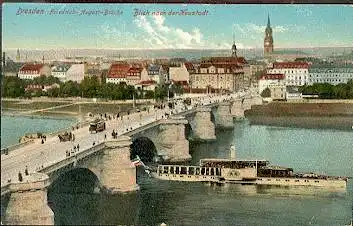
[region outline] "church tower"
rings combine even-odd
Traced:
[[[237,57],[237,52],[236,54],[237,50],[235,43],[235,38],[233,33],[233,44],[231,50],[231,56],[233,57]]]
[[[271,55],[271,54],[273,51],[273,42],[272,29],[270,25],[270,19],[268,14],[268,19],[267,26],[265,30],[264,47],[264,55],[267,56]]]
[[[17,51],[16,60],[19,62],[21,60],[20,51],[18,48]]]

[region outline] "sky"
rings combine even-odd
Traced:
[[[267,16],[270,15],[275,48],[330,47],[353,47],[353,5],[227,5],[193,4],[58,4],[36,3],[4,3],[2,9],[2,46],[4,50],[19,49],[74,49],[78,48],[107,49],[169,49],[173,48],[184,49],[229,49],[234,40],[238,48],[263,48],[264,31],[267,23]],[[199,11],[207,15],[169,15],[169,12],[180,12],[183,10],[189,12]],[[134,15],[136,11],[149,11],[147,15]],[[165,15],[151,15],[157,12],[165,12]],[[29,10],[38,10],[39,13],[30,14]],[[110,14],[104,15],[108,10]],[[62,12],[67,14],[58,14]]]

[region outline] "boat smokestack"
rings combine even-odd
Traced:
[[[232,145],[230,147],[230,158],[231,160],[235,160],[236,158],[236,152],[235,147],[236,146]]]

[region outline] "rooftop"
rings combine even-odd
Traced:
[[[43,64],[24,64],[20,69],[20,71],[35,71],[39,72],[39,70],[45,65]]]
[[[273,68],[275,69],[292,68],[309,68],[309,64],[306,62],[277,62],[273,63]]]

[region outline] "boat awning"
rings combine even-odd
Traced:
[[[266,160],[240,160],[220,159],[201,159],[200,161],[200,165],[206,167],[217,167],[234,168],[253,167],[257,166],[259,167],[263,167],[270,163]]]

